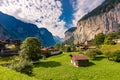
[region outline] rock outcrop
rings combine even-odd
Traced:
[[[65,41],[71,38],[71,36],[72,38],[74,34],[72,33],[78,28],[75,27],[73,27],[69,29],[65,32]]]
[[[81,20],[79,23],[78,21],[77,28],[73,33],[74,35],[74,43],[81,42],[83,42],[93,39],[95,35],[99,34],[97,33],[102,33],[106,34],[116,31],[120,28],[120,2],[116,7],[107,12],[103,13],[100,14],[95,16],[89,17],[89,18],[85,20]]]

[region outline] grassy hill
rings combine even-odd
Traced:
[[[102,52],[110,52],[108,51],[112,52],[118,50],[120,50],[120,44],[115,44],[117,45],[102,45],[100,49]]]
[[[117,62],[110,61],[104,58],[99,58],[99,59],[94,61],[90,61],[90,66],[86,67],[79,67],[77,68],[73,66],[70,62],[70,56],[68,55],[73,54],[75,53],[66,53],[64,54],[63,54],[51,57],[45,60],[43,60],[38,64],[36,64],[35,68],[34,66],[33,73],[35,74],[35,78],[45,80],[119,80],[120,78],[120,63],[115,63]]]
[[[26,75],[16,72],[7,68],[3,67],[0,66],[0,80],[38,80],[32,77],[30,77]]]

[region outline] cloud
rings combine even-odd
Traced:
[[[60,36],[61,38],[64,37],[64,32],[66,31],[65,24],[66,24],[65,21],[59,19],[59,18],[62,14],[62,4],[60,0],[0,0],[0,11],[1,11],[7,14],[14,16],[14,17],[23,21],[35,24],[39,27],[43,27],[47,28],[50,32],[52,32],[53,35]]]
[[[73,17],[74,17],[73,21],[72,21],[74,26],[76,26],[79,19],[81,18],[86,14],[94,9],[98,6],[104,1],[106,0],[75,0],[75,3],[74,0],[71,0],[71,4],[72,4],[74,10]]]

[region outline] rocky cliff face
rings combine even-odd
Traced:
[[[69,29],[65,32],[65,39],[64,43],[70,45],[72,45],[74,40],[74,33],[73,32],[78,28],[75,27],[73,27]]]
[[[113,32],[119,29],[120,27],[120,2],[116,7],[107,12],[103,13],[100,14],[100,15],[89,17],[88,19],[80,21],[79,23],[78,21],[77,28],[74,32],[74,43],[80,42],[84,42],[84,41],[93,39],[95,35],[99,34],[97,33],[102,33],[107,34],[111,32]]]
[[[73,27],[69,29],[65,32],[65,41],[71,38],[71,36],[72,38],[74,34],[72,33],[78,28],[75,27]]]

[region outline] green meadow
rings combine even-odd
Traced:
[[[108,51],[112,52],[118,50],[120,50],[120,44],[115,44],[117,45],[102,45],[100,49],[102,52],[110,52]]]
[[[87,67],[78,67],[78,68],[73,66],[70,62],[70,56],[68,55],[73,54],[74,54],[77,52],[72,52],[74,53],[66,53],[59,55],[51,57],[45,60],[43,60],[38,64],[35,65],[33,71],[35,76],[34,77],[38,79],[47,80],[119,80],[120,78],[120,63],[115,63],[117,62],[110,61],[105,58],[97,58],[99,59],[92,61],[94,60],[90,60],[90,65]]]
[[[120,63],[115,62],[113,61],[109,61],[108,59],[101,57],[97,58],[99,59],[94,60],[90,60],[89,66],[87,67],[75,67],[70,63],[70,59],[71,60],[69,55],[72,54],[77,54],[80,52],[68,52],[70,53],[66,53],[54,56],[47,58],[45,60],[41,60],[39,63],[34,64],[33,72],[33,76],[31,77],[24,74],[19,73],[9,69],[8,68],[0,67],[0,80],[120,80]],[[2,57],[0,60],[0,62],[4,60],[2,60],[1,61]]]
[[[19,73],[4,67],[1,67],[0,65],[0,80],[40,80],[33,77],[30,77],[24,74]]]

